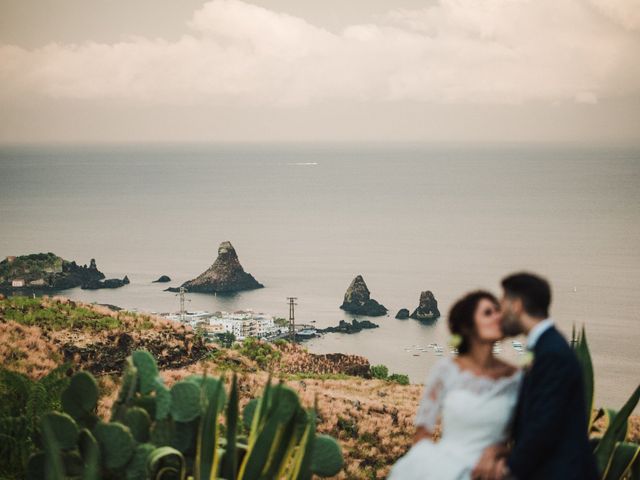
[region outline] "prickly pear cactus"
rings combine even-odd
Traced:
[[[103,465],[110,470],[118,469],[126,465],[133,454],[134,448],[134,440],[129,429],[125,426],[117,422],[109,423],[98,423],[94,429],[94,433],[100,447]]]
[[[79,431],[76,423],[68,414],[57,412],[50,412],[43,417],[43,421],[48,422],[51,429],[60,448],[64,450],[69,450],[75,448],[78,438]]]
[[[143,350],[139,350],[132,353],[132,360],[138,372],[139,388],[140,393],[145,394],[151,393],[155,388],[156,381],[159,377],[159,374],[155,360],[149,352]]]
[[[150,455],[156,448],[152,443],[143,443],[136,446],[134,452],[133,456],[127,465],[126,472],[126,480],[147,480],[147,462]]]
[[[136,442],[140,443],[144,443],[148,441],[150,432],[151,420],[149,415],[145,409],[138,407],[133,407],[128,409],[124,416],[124,423],[130,430],[132,435]]]
[[[311,472],[322,477],[328,477],[336,475],[342,469],[344,462],[340,446],[336,440],[329,435],[316,435],[314,440],[311,461]]]
[[[171,393],[171,405],[170,410],[172,418],[179,422],[189,422],[200,416],[201,412],[201,402],[200,389],[196,383],[184,380],[174,384],[170,391]]]
[[[70,415],[80,424],[91,427],[95,422],[97,418],[95,414],[99,395],[97,383],[95,379],[90,373],[81,371],[75,374],[71,379],[69,386],[63,391],[61,401],[64,411]]]

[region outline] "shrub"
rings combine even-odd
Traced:
[[[266,368],[270,366],[281,358],[281,352],[273,347],[267,342],[262,341],[249,337],[243,343],[240,349],[240,353],[249,358],[257,362],[261,368]]]
[[[389,372],[388,373],[388,368],[384,365],[375,365],[370,367],[370,370],[372,378],[381,379],[387,379]]]
[[[408,375],[400,374],[395,374],[395,373],[391,375],[386,379],[389,381],[397,383],[401,385],[409,385],[409,379]]]

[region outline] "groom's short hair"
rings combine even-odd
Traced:
[[[543,278],[534,274],[522,272],[510,275],[503,279],[501,283],[507,297],[518,298],[522,301],[523,307],[526,313],[535,318],[547,318],[549,315],[549,307],[551,300],[551,289],[549,283]]]

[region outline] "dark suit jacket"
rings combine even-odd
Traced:
[[[588,440],[582,371],[575,354],[564,337],[552,326],[542,334],[534,348],[534,359],[530,370],[525,374],[516,410],[513,435],[514,447],[507,461],[512,474],[519,480],[539,479],[550,480],[594,480],[598,478],[595,461]]]

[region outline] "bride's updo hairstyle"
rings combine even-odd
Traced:
[[[448,318],[448,322],[449,328],[452,334],[460,335],[461,341],[457,347],[459,354],[464,354],[468,352],[470,348],[470,339],[475,330],[475,315],[479,304],[481,300],[486,299],[493,303],[497,308],[499,305],[497,298],[489,292],[480,290],[469,293],[455,303],[450,310]]]

